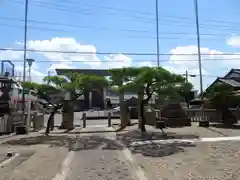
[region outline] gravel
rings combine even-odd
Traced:
[[[161,179],[168,180],[184,180],[188,179],[195,180],[240,180],[240,168],[239,164],[240,160],[240,142],[236,141],[237,142],[217,142],[209,143],[203,142],[195,144],[184,146],[178,145],[174,145],[158,144],[158,148],[151,152],[151,151],[147,154],[142,151],[134,152],[133,155],[134,159],[138,165],[142,168],[149,180],[157,180]],[[155,157],[153,153],[153,152],[155,152]]]
[[[60,171],[62,164],[63,161],[68,152],[66,148],[56,147],[58,148],[38,147],[39,148],[34,150],[37,152],[35,152],[30,148],[27,150],[21,150],[17,152],[21,153],[5,167],[1,169],[0,168],[1,179],[8,180],[34,180],[32,179],[39,180],[50,180]]]
[[[157,140],[165,139],[160,131],[147,125],[147,133],[143,136],[138,132],[136,127],[132,127],[132,130],[125,132],[121,132],[117,133],[117,139],[124,143],[131,151],[135,162],[143,171],[146,177],[150,180],[191,180],[240,180],[240,168],[239,164],[240,160],[240,141],[200,142],[196,143],[184,142],[172,142],[168,141],[156,143],[141,144],[133,145],[133,142]],[[164,130],[167,134],[169,139],[187,139],[207,137],[237,136],[240,135],[240,129],[227,129],[216,127],[205,128],[196,126],[198,124],[193,123],[192,127],[176,128],[168,128]]]
[[[75,152],[74,160],[71,165],[71,170],[67,180],[99,180],[134,180],[134,178],[132,174],[131,173],[130,167],[122,157],[120,157],[119,152],[110,150],[95,149],[93,150],[86,150]]]

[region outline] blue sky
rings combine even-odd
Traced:
[[[34,49],[48,50],[73,51],[79,50],[81,51],[119,53],[123,52],[140,53],[156,53],[156,34],[155,11],[155,0],[127,0],[123,1],[111,0],[90,0],[86,1],[68,0],[29,0],[29,12],[28,47]],[[204,56],[202,60],[207,59],[203,62],[204,82],[204,87],[211,83],[217,76],[222,76],[231,68],[237,68],[240,64],[240,60],[237,55],[234,56],[235,60],[231,60],[233,56],[220,55],[214,55],[221,53],[238,53],[240,45],[240,38],[238,38],[240,28],[239,13],[236,11],[239,10],[240,2],[236,0],[221,0],[215,1],[199,0],[199,15],[202,52],[207,54],[211,52],[212,56]],[[171,54],[196,53],[196,33],[194,7],[194,0],[171,0],[165,1],[159,0],[159,20],[160,54]],[[28,53],[28,57],[33,58],[37,61],[33,67],[33,75],[37,81],[43,76],[47,74],[48,68],[60,67],[91,68],[100,68],[117,67],[129,65],[134,66],[149,65],[156,66],[156,55],[124,55],[120,54],[116,55],[94,55],[43,53]],[[1,37],[0,48],[22,48],[23,34],[24,4],[24,0],[0,0],[0,29]],[[197,60],[196,56],[180,56],[160,55],[160,62],[161,65],[177,73],[183,73],[187,70],[193,74],[199,74]],[[12,60],[20,70],[21,63],[17,62],[23,59],[21,52],[1,52],[0,58]],[[198,90],[199,79],[198,76],[190,79]]]

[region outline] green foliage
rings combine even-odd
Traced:
[[[48,76],[44,77],[43,81],[46,83],[51,83],[55,85],[56,85],[57,88],[62,88],[64,84],[66,84],[68,82],[64,77],[58,76]]]
[[[37,90],[39,88],[39,84],[34,82],[29,82],[25,81],[27,82],[20,82],[22,86],[26,89],[33,90]]]
[[[211,97],[209,98],[213,97],[218,94],[224,94],[224,95],[228,94],[228,95],[233,93],[234,92],[234,88],[231,86],[227,84],[223,83],[219,84],[215,84],[212,86],[207,94],[207,97]]]
[[[174,74],[161,67],[156,68],[144,67],[136,68],[130,67],[132,68],[128,68],[116,69],[110,70],[111,76],[110,81],[111,79],[111,85],[116,85],[118,86],[113,89],[120,91],[118,92],[125,91],[129,91],[137,93],[145,93],[149,95],[155,92],[158,94],[163,94],[165,95],[170,94],[174,96],[182,96],[188,92],[192,89],[192,85],[190,83],[186,84],[184,78],[180,75]]]
[[[236,105],[238,105],[240,101],[240,99],[238,96],[234,95],[234,89],[233,87],[228,85],[228,84],[223,83],[221,84],[214,84],[211,88],[207,94],[207,96],[210,100],[213,107],[216,108],[220,108],[228,106],[229,107],[236,107]]]
[[[46,84],[40,84],[33,82],[21,82],[21,84],[25,89],[34,90],[38,90],[45,93],[50,94],[48,93],[56,92],[57,89],[54,87],[50,85]]]
[[[45,77],[44,81],[49,81],[57,87],[63,88],[64,89],[68,91],[74,92],[77,90],[81,92],[82,92],[85,90],[89,90],[95,88],[105,87],[108,86],[108,82],[105,78],[105,77],[93,75],[88,75],[77,73],[67,73],[64,75],[66,78],[66,79],[62,77],[57,76]]]

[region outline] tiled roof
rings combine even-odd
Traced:
[[[233,69],[235,72],[240,74],[240,69]]]
[[[229,79],[219,78],[219,81],[226,83],[232,86],[233,87],[240,87],[240,82],[237,81],[233,79]]]

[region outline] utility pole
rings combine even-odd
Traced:
[[[185,82],[188,83],[188,78],[191,77],[196,77],[196,75],[194,74],[189,74],[187,70],[186,69],[185,74],[181,74],[185,77]]]
[[[188,71],[186,69],[185,75],[186,79],[186,83],[188,83]]]
[[[51,75],[51,72],[49,70],[48,73],[48,79]],[[49,78],[47,84],[50,84]]]
[[[25,17],[24,24],[25,22],[24,27],[24,54],[23,71],[23,82],[27,81],[26,80],[26,69],[27,53],[27,34],[28,12],[28,0],[25,0]],[[28,125],[25,118],[25,93],[24,88],[23,86],[22,99],[22,121],[26,123],[25,124],[27,127]],[[26,132],[24,133],[27,133],[28,128],[26,128]]]
[[[200,91],[201,107],[200,112],[201,116],[201,120],[199,125],[203,124],[201,122],[201,121],[203,122],[204,117],[203,100],[204,100],[203,95],[203,87],[202,72],[201,55],[201,51],[200,47],[201,48],[200,38],[199,21],[198,4],[198,0],[194,0],[195,10],[196,25],[197,41],[198,57],[199,70],[200,80]]]
[[[201,51],[200,47],[201,49],[200,36],[199,23],[198,8],[198,0],[194,0],[195,2],[195,9],[196,25],[197,41],[198,57],[199,70],[200,80],[200,92],[201,100],[203,100],[203,88],[202,71],[201,56]]]
[[[161,66],[160,65],[159,52],[159,20],[157,19],[159,19],[158,4],[158,0],[156,0],[156,6],[155,4],[156,8],[156,30],[157,44],[157,67]]]
[[[188,79],[190,77],[196,77],[196,75],[194,74],[189,74],[187,70],[184,72],[186,73],[181,75],[185,76],[185,82],[188,83],[189,82]],[[186,98],[187,104],[188,109],[189,107],[189,94],[187,94]]]
[[[19,81],[21,81],[22,74],[23,73],[19,72]]]

